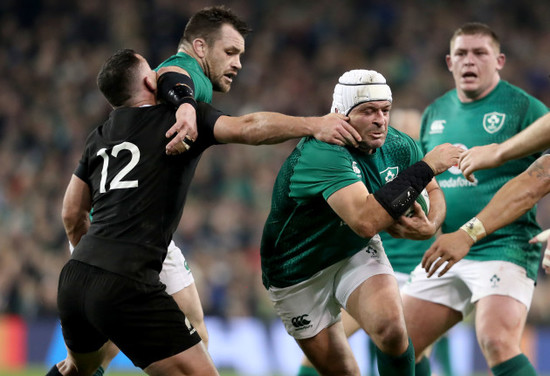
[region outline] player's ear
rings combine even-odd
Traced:
[[[157,88],[157,84],[156,80],[153,80],[152,77],[148,76],[147,75],[144,79],[144,83],[147,89],[152,92],[155,93]]]
[[[201,38],[197,38],[193,40],[192,44],[194,52],[196,53],[199,58],[204,58],[206,51],[206,41]]]
[[[447,54],[445,58],[447,67],[450,72],[452,70],[452,66],[451,55]]]
[[[497,71],[500,71],[504,66],[506,61],[506,57],[504,53],[499,53],[497,57]]]

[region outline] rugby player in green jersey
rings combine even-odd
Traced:
[[[533,208],[515,221],[474,244],[469,253],[448,272],[439,278],[430,278],[420,264],[413,272],[411,282],[403,288],[403,302],[407,325],[418,359],[427,347],[476,308],[475,325],[477,339],[486,360],[494,375],[536,375],[535,369],[520,349],[520,341],[533,293],[541,246],[527,242],[540,231]],[[420,136],[421,144],[425,151],[442,142],[449,142],[467,149],[482,145],[501,142],[515,135],[549,111],[545,105],[522,90],[501,79],[499,74],[505,63],[505,56],[501,51],[498,36],[485,24],[469,23],[456,30],[450,41],[450,52],[445,59],[457,87],[437,99],[424,111]],[[498,168],[477,172],[472,182],[464,178],[457,165],[437,177],[447,202],[447,215],[442,226],[442,233],[454,232],[478,213],[505,183],[525,170],[539,155],[531,155],[505,164]],[[475,229],[478,222],[471,222]]]
[[[282,166],[274,186],[271,211],[265,224],[261,247],[261,260],[264,285],[288,333],[293,336],[308,358],[322,375],[359,375],[359,368],[350,348],[340,318],[343,307],[370,336],[377,346],[378,367],[381,375],[414,375],[414,353],[407,336],[397,281],[377,233],[391,226],[412,204],[424,187],[440,193],[432,199],[434,204],[443,198],[433,177],[456,163],[462,150],[447,143],[436,147],[423,158],[418,146],[412,138],[388,126],[392,100],[390,88],[381,74],[368,70],[352,70],[341,76],[335,88],[332,110],[349,115],[351,124],[357,129],[363,140],[358,148],[349,148],[320,142],[312,138],[303,138]],[[414,220],[421,222],[417,236],[430,238],[438,227],[423,213]],[[394,178],[389,182],[380,174],[383,170]]]
[[[392,266],[400,290],[409,279],[409,275],[422,259],[425,251],[435,241],[434,237],[426,240],[420,239],[408,239],[409,236],[414,236],[419,234],[409,232],[406,226],[401,225],[401,222],[397,222],[391,227],[392,237],[386,230],[379,233],[385,252]],[[390,119],[390,126],[410,136],[416,141],[418,140],[421,118],[421,112],[414,109],[392,109]],[[448,340],[447,336],[443,336],[435,345],[435,355],[441,367],[443,376],[452,376],[452,371]],[[362,328],[346,311],[342,309],[342,323],[346,334],[348,338]],[[444,202],[436,203],[437,198],[431,192],[436,208],[428,218],[439,228],[444,218],[445,212],[440,210]],[[319,375],[307,357],[303,357],[297,376],[315,376]],[[368,370],[368,375],[376,375],[376,348],[373,342],[368,338],[369,359]],[[429,367],[429,361],[426,356],[415,368],[416,372],[422,367]],[[382,177],[387,178],[387,170]],[[411,221],[403,218],[403,221]]]
[[[187,23],[176,54],[168,58],[156,68],[159,75],[170,72],[182,73],[188,76],[193,83],[195,100],[208,103],[212,102],[213,91],[225,93],[229,92],[234,79],[242,67],[240,59],[245,51],[245,38],[251,30],[247,24],[229,9],[223,6],[213,6],[204,8],[193,15]],[[172,241],[169,246],[168,252],[161,274],[161,280],[167,285],[167,293],[171,293],[207,345],[208,335],[204,320],[204,315],[192,274],[181,251]],[[336,144],[354,144],[360,137],[351,126],[341,119],[325,117],[321,122],[319,118],[311,117],[307,118],[285,117],[285,128],[309,128],[315,136]],[[196,137],[196,119],[194,109],[188,104],[182,104],[177,113],[177,122],[167,133],[167,138],[176,134],[167,145],[167,154],[178,154],[188,150]],[[249,119],[259,124],[273,121],[280,114],[272,113],[256,113],[256,118]],[[251,138],[250,143],[257,142]],[[271,143],[280,142],[274,139]]]

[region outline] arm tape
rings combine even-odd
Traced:
[[[168,72],[160,75],[158,82],[158,94],[160,98],[177,107],[184,103],[190,103],[196,110],[197,103],[194,97],[194,84],[191,78],[185,74],[173,72]]]
[[[483,224],[477,217],[474,217],[462,226],[459,228],[464,231],[473,239],[474,243],[477,242],[478,238],[481,239],[481,238],[486,236],[486,231]]]
[[[396,219],[403,215],[408,208],[412,205],[420,193],[431,180],[434,176],[432,169],[423,161],[419,161],[406,169],[393,180],[386,184],[376,192],[374,193],[374,197],[388,213],[392,218]]]

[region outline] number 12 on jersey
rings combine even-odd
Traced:
[[[127,165],[125,166],[115,175],[110,184],[110,189],[125,189],[138,187],[138,180],[132,180],[124,181],[123,179],[138,163],[140,159],[140,150],[135,144],[128,142],[124,142],[113,147],[111,152],[111,156],[116,158],[121,150],[128,150],[131,154],[131,159]],[[104,193],[107,191],[106,186],[109,162],[110,159],[107,148],[102,148],[97,153],[97,155],[103,158],[103,165],[101,173],[100,189],[100,193]]]

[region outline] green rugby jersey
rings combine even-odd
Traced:
[[[365,154],[357,150],[324,143],[310,137],[302,139],[283,165],[274,184],[271,210],[265,225],[261,245],[261,258],[264,286],[287,287],[306,280],[319,271],[343,259],[351,256],[365,247],[370,239],[361,238],[343,222],[326,201],[333,193],[356,182],[363,182],[370,192],[374,192],[408,166],[422,158],[422,152],[412,138],[390,127],[385,144],[372,155]]]
[[[410,274],[420,262],[425,252],[431,245],[435,241],[435,237],[425,240],[414,240],[402,238],[394,238],[384,231],[381,231],[379,234],[382,240],[385,252],[394,270],[394,271],[406,274]],[[413,163],[417,161],[412,161]]]
[[[158,71],[160,68],[168,66],[177,66],[187,71],[193,81],[195,89],[195,99],[202,102],[211,103],[213,94],[213,87],[211,81],[205,74],[195,58],[183,52],[178,52],[177,54],[172,56],[160,64],[155,70]]]
[[[476,146],[502,142],[518,133],[549,110],[542,102],[502,79],[495,89],[486,97],[471,103],[460,103],[455,89],[448,92],[431,104],[425,111],[422,118],[420,137],[421,145],[424,151],[428,151],[437,145],[446,142],[461,146],[466,149]],[[483,209],[495,194],[505,183],[525,170],[541,153],[511,161],[497,168],[475,172],[476,181],[472,183],[466,180],[456,166],[436,177],[445,195],[447,206],[447,215],[442,227],[444,233],[453,232]],[[537,244],[528,244],[528,240],[541,231],[536,221],[536,209],[535,207],[516,221],[474,244],[466,258],[479,261],[494,260],[503,260],[512,262],[525,268],[529,277],[535,280],[539,262],[541,246]]]

